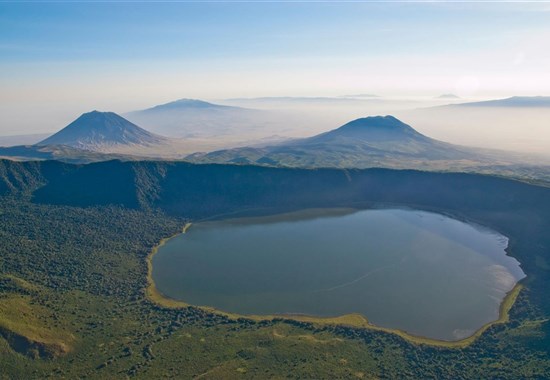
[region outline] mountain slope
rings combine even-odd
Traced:
[[[328,143],[333,144],[337,143],[348,144],[354,141],[369,144],[373,144],[385,142],[391,142],[394,144],[405,141],[407,142],[416,141],[429,142],[431,139],[419,133],[410,126],[404,123],[392,116],[376,116],[357,119],[347,123],[336,129],[316,136],[292,143],[290,144],[305,145],[311,145]]]
[[[455,161],[483,160],[481,156],[470,149],[456,146],[435,140],[421,134],[408,125],[391,116],[379,116],[358,119],[350,122],[337,129],[309,138],[294,140],[280,144],[259,149],[249,147],[236,149],[218,151],[206,154],[194,154],[186,157],[193,162],[209,162],[252,163],[277,166],[326,167],[348,167],[363,168],[376,166],[399,167],[426,167],[426,162],[440,162],[448,165]]]
[[[220,105],[194,99],[182,99],[161,105],[146,109],[132,112],[125,114],[128,119],[156,133],[172,137],[206,137],[222,135],[231,135],[237,133],[249,132],[254,130],[265,123],[266,113],[262,111],[238,107]]]
[[[545,161],[550,160],[550,136],[548,132],[548,120],[550,120],[550,97],[516,97],[504,99],[475,102],[463,102],[429,107],[398,111],[396,116],[407,120],[435,138],[442,138],[457,144],[469,146],[477,146],[483,148],[504,150],[526,154],[536,154],[542,156],[546,156]]]
[[[149,132],[141,128],[120,116],[112,112],[105,112],[93,111],[82,115],[62,130],[36,144],[40,146],[49,145],[64,145],[79,149],[95,151],[103,151],[113,148],[124,146],[147,147],[168,143],[168,139]]]
[[[485,101],[476,102],[460,103],[462,104],[448,105],[451,107],[550,107],[550,96],[535,96],[531,97],[521,96],[515,96],[509,98]]]
[[[65,145],[47,145],[43,146],[35,145],[19,145],[21,146],[0,147],[0,159],[4,158],[16,161],[31,161],[54,160],[70,163],[80,164],[112,160],[116,159],[125,161],[128,160],[138,160],[140,157],[129,154],[117,153],[107,153],[75,148]]]
[[[115,204],[131,208],[160,208],[169,213],[189,217],[205,217],[223,213],[262,208],[279,207],[285,209],[311,207],[325,207],[329,204],[340,205],[363,201],[387,201],[396,197],[406,204],[457,205],[475,212],[481,208],[506,209],[512,207],[528,206],[538,212],[550,213],[550,188],[532,186],[507,179],[476,174],[456,173],[433,173],[410,170],[398,171],[387,169],[325,169],[313,170],[294,168],[271,168],[255,166],[220,165],[195,165],[184,162],[112,161],[82,165],[73,165],[54,161],[34,162],[15,162],[0,159],[0,193],[33,193],[35,202],[81,206],[89,206]],[[469,197],[482,198],[479,202],[471,203],[465,200]],[[532,189],[531,193],[523,195],[521,189]],[[440,192],[440,197],[434,197],[434,193]],[[498,213],[495,218],[500,220]]]
[[[234,107],[215,104],[200,100],[196,99],[190,99],[184,98],[178,100],[163,104],[155,106],[151,108],[135,112],[160,112],[168,110],[198,109],[223,110],[239,108],[238,107]]]

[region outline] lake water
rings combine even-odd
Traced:
[[[220,310],[242,314],[304,314],[316,316],[336,316],[359,312],[375,325],[403,330],[412,334],[444,340],[456,340],[469,336],[486,323],[498,319],[500,303],[505,296],[524,275],[516,260],[506,255],[507,238],[491,230],[433,213],[414,210],[391,209],[359,210],[312,210],[271,217],[242,219],[194,224],[187,232],[167,241],[153,258],[153,278],[158,289],[165,295],[196,305],[212,306]]]

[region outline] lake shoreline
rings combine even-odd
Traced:
[[[147,257],[147,280],[146,297],[160,306],[171,308],[177,308],[194,307],[233,319],[245,318],[257,321],[271,320],[280,318],[322,325],[338,325],[356,328],[362,328],[394,334],[414,344],[421,344],[449,348],[462,348],[470,345],[487,330],[494,325],[509,322],[509,313],[523,287],[522,282],[525,278],[517,282],[500,302],[498,319],[485,324],[468,337],[458,340],[443,340],[414,335],[399,329],[382,327],[371,324],[364,315],[357,313],[343,315],[335,317],[322,317],[303,314],[286,314],[252,315],[232,313],[217,309],[213,307],[192,305],[180,300],[169,297],[158,290],[152,276],[153,270],[153,258],[161,247],[172,238],[186,232],[191,227],[192,223],[186,223],[180,232],[161,240],[151,251]],[[360,209],[342,208],[335,209],[335,214],[346,213],[352,210],[358,211]],[[319,209],[313,209],[308,212],[315,217]],[[281,215],[270,216],[276,221]],[[255,217],[249,217],[245,222],[256,219]],[[507,247],[506,254],[510,256]]]

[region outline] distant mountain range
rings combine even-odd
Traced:
[[[201,151],[208,151],[247,144],[265,144],[270,141],[281,141],[285,138],[274,136],[264,136],[246,139],[241,136],[202,137],[202,138],[188,137],[184,139],[164,137],[148,131],[113,112],[105,112],[94,111],[84,114],[58,132],[32,145],[24,144],[4,148],[0,147],[0,157],[9,157],[20,160],[45,159],[55,159],[70,162],[90,162],[115,158],[128,159],[144,158],[181,159],[192,152]],[[185,101],[186,106],[206,109],[210,113],[211,107],[223,109],[232,109],[236,108],[213,105],[200,101]],[[180,109],[182,102],[156,107],[157,110],[166,110],[172,108]]]
[[[194,109],[212,109],[225,110],[237,107],[234,107],[219,105],[196,99],[187,99],[185,98],[159,105],[140,111],[136,111],[137,113],[144,112],[162,112],[167,110]]]
[[[550,107],[550,96],[539,96],[529,97],[515,96],[509,98],[485,101],[475,102],[462,103],[458,104],[450,105],[452,107]]]
[[[475,153],[473,149],[464,148],[432,139],[417,132],[410,126],[391,116],[378,116],[358,119],[350,122],[335,130],[308,138],[293,140],[279,144],[262,148],[248,147],[217,151],[209,153],[195,153],[185,158],[190,161],[204,163],[236,163],[299,167],[348,167],[361,168],[377,166],[404,167],[417,167],[427,161],[447,162],[465,160],[486,160],[481,154]]]
[[[167,138],[154,134],[143,129],[120,116],[112,112],[106,112],[92,111],[81,116],[60,131],[36,144],[37,146],[57,145],[61,145],[84,150],[95,151],[105,151],[122,146],[149,147],[170,143]]]
[[[448,93],[450,94],[443,94],[435,98],[440,99],[460,99],[460,97],[454,94]]]
[[[225,99],[226,102],[241,102],[261,105],[262,104],[316,104],[328,104],[333,103],[337,104],[356,103],[361,103],[370,100],[380,100],[379,96],[364,94],[366,95],[355,95],[331,97],[293,97],[289,96],[273,97],[240,98]]]
[[[343,95],[338,97],[341,98],[364,98],[368,99],[375,98],[380,98],[380,96],[373,94],[353,94],[349,95]]]
[[[17,160],[55,160],[77,163],[85,163],[117,159],[127,161],[148,159],[185,160],[197,163],[222,163],[311,168],[333,167],[340,168],[365,168],[376,167],[446,171],[468,171],[518,176],[530,178],[548,178],[547,171],[533,166],[522,158],[498,151],[487,151],[454,145],[430,138],[416,131],[410,126],[391,116],[380,116],[361,118],[350,122],[334,130],[307,138],[287,140],[283,142],[238,148],[219,150],[208,149],[207,140],[172,139],[153,134],[145,130],[114,113],[93,111],[82,115],[62,130],[35,145],[0,148],[0,156]],[[201,147],[208,153],[194,153],[189,147]]]
[[[133,122],[155,133],[171,137],[205,137],[236,134],[256,129],[262,126],[263,120],[267,116],[264,111],[216,104],[194,99],[182,99],[142,110],[130,112],[123,115]]]

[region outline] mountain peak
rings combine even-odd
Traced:
[[[371,116],[354,120],[349,122],[334,131],[346,132],[349,131],[354,131],[376,130],[408,132],[411,131],[416,132],[413,128],[390,115],[385,116]]]
[[[93,118],[99,120],[103,118],[119,117],[122,118],[122,117],[113,112],[105,112],[96,110],[92,110],[92,111],[81,114],[75,121],[77,120],[84,119],[89,119]]]
[[[450,93],[446,93],[436,97],[436,99],[460,99],[460,97],[454,94]]]
[[[429,138],[419,133],[410,126],[402,122],[398,119],[390,115],[386,116],[372,116],[353,120],[338,128],[329,132],[307,139],[311,142],[316,143],[320,141],[337,140],[342,141],[342,139],[346,140],[377,141],[400,141],[413,139],[420,140],[425,140]]]
[[[472,156],[472,153],[446,143],[429,138],[392,116],[375,116],[353,120],[337,129],[307,138],[285,141],[276,145],[254,148],[248,147],[222,150],[200,155],[191,155],[186,158],[192,162],[211,163],[229,162],[234,163],[255,163],[264,165],[285,166],[330,167],[356,168],[363,167],[375,167],[389,165],[403,168],[418,165],[426,165],[426,162],[434,160],[463,160]]]
[[[183,98],[174,101],[159,105],[153,107],[149,109],[143,111],[154,111],[184,109],[196,109],[219,108],[223,108],[226,106],[223,106],[196,99]]]
[[[83,114],[67,126],[58,132],[35,145],[65,145],[81,149],[92,150],[103,149],[104,147],[126,145],[143,145],[148,146],[165,142],[166,138],[150,133],[113,112],[102,112],[95,110]]]

